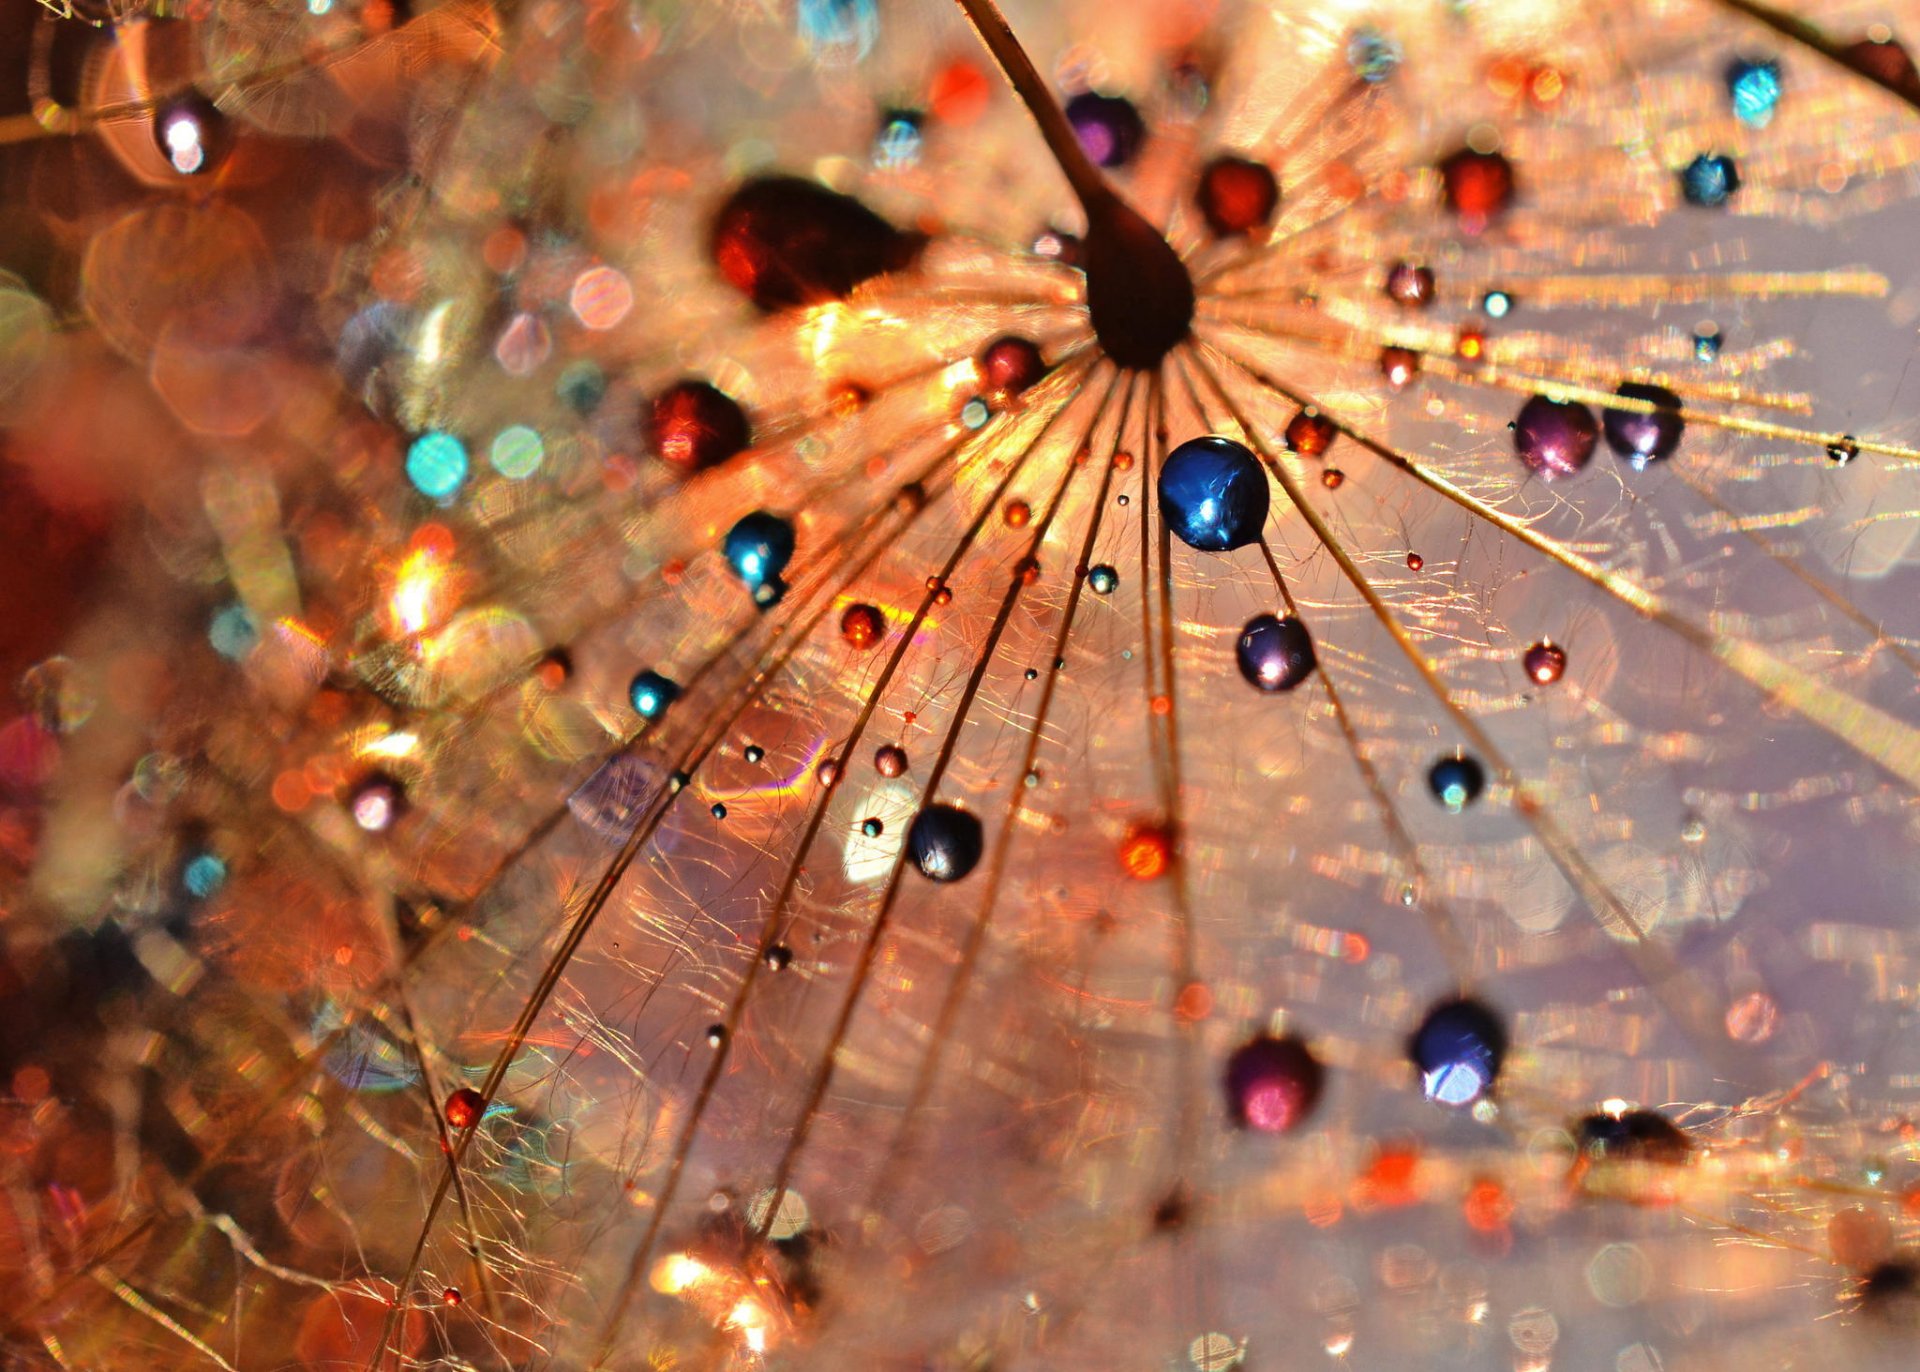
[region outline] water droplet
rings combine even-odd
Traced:
[[[1480,796],[1485,786],[1485,772],[1480,763],[1471,756],[1462,753],[1436,760],[1429,772],[1428,779],[1431,792],[1450,812],[1459,813]]]
[[[872,647],[879,643],[884,635],[884,621],[880,611],[874,606],[862,603],[849,606],[843,613],[840,627],[843,641],[853,648],[864,650]]]
[[[1145,121],[1131,101],[1121,96],[1085,91],[1069,99],[1065,105],[1065,113],[1083,149],[1096,165],[1110,169],[1125,166],[1136,157],[1148,136]]]
[[[1324,1087],[1324,1069],[1303,1043],[1296,1039],[1261,1035],[1241,1045],[1228,1057],[1223,1078],[1229,1117],[1236,1126],[1271,1133],[1282,1133],[1298,1126],[1311,1114]]]
[[[346,804],[349,813],[358,827],[369,833],[383,833],[390,829],[405,809],[406,801],[404,788],[398,780],[384,773],[376,772],[363,777],[348,794]]]
[[[1514,423],[1514,447],[1523,464],[1544,481],[1552,481],[1577,474],[1591,459],[1599,432],[1592,412],[1582,404],[1535,395],[1523,405]]]
[[[884,831],[884,823],[876,817],[868,817],[862,821],[860,828],[863,835],[869,838],[878,838]]]
[[[1095,593],[1103,596],[1110,595],[1119,585],[1119,575],[1115,568],[1106,564],[1099,564],[1088,571],[1088,584]]]
[[[926,241],[920,234],[901,232],[857,200],[800,177],[776,175],[748,180],[731,195],[716,214],[710,238],[710,256],[724,278],[763,311],[771,312],[846,298],[860,283],[913,265]],[[845,6],[849,0],[816,0],[819,5]]]
[[[904,774],[908,766],[908,757],[903,748],[889,743],[876,750],[874,762],[876,769],[882,777],[896,778]]]
[[[658,720],[680,693],[679,684],[652,669],[640,671],[632,680],[629,687],[629,699],[636,713],[648,721]]]
[[[1316,659],[1311,637],[1304,623],[1294,616],[1278,617],[1271,614],[1261,614],[1248,621],[1239,637],[1236,650],[1239,670],[1246,680],[1261,691],[1273,693],[1289,691],[1301,684],[1314,670]]]
[[[995,340],[979,353],[978,362],[983,384],[990,393],[1007,398],[1019,395],[1036,383],[1046,374],[1047,367],[1038,345],[1022,337],[1007,334]]]
[[[1338,432],[1335,422],[1316,408],[1310,406],[1300,409],[1289,421],[1283,434],[1284,442],[1289,450],[1303,456],[1320,456],[1328,451]]]
[[[1691,160],[1679,173],[1682,198],[1690,205],[1702,208],[1716,208],[1724,205],[1740,188],[1741,181],[1733,159],[1721,154],[1703,153]]]
[[[1505,212],[1515,197],[1516,181],[1513,165],[1500,152],[1464,147],[1439,162],[1445,203],[1448,209],[1459,217],[1468,232],[1477,232]]]
[[[1623,397],[1647,402],[1657,407],[1651,412],[1609,408],[1603,410],[1602,417],[1606,441],[1615,454],[1628,460],[1637,469],[1643,469],[1648,463],[1669,457],[1676,449],[1684,430],[1679,396],[1664,387],[1643,382],[1627,381],[1618,386],[1616,393]]]
[[[1424,309],[1433,305],[1436,294],[1435,276],[1429,267],[1404,261],[1395,262],[1389,269],[1384,286],[1385,293],[1389,299],[1404,307]]]
[[[1530,646],[1523,655],[1523,668],[1530,679],[1541,685],[1553,684],[1562,678],[1567,662],[1565,650],[1548,640],[1542,640]]]
[[[1223,238],[1246,234],[1265,225],[1271,220],[1280,200],[1280,187],[1273,171],[1263,163],[1236,156],[1224,155],[1211,160],[1201,171],[1195,202],[1214,236]]]
[[[738,520],[724,537],[723,552],[730,566],[747,586],[755,588],[775,583],[792,558],[796,541],[794,526],[786,519],[762,510],[752,512]]]
[[[939,883],[961,880],[974,869],[984,851],[984,838],[980,821],[968,812],[950,804],[934,804],[926,807],[915,817],[908,834],[907,847],[916,868],[929,879]]]
[[[1370,28],[1362,28],[1354,31],[1347,46],[1346,57],[1353,74],[1361,80],[1370,84],[1380,84],[1390,79],[1401,63],[1403,54],[1399,44],[1378,30]]]
[[[1499,1018],[1483,1004],[1471,999],[1455,999],[1434,1006],[1409,1041],[1408,1054],[1420,1073],[1426,1097],[1444,1105],[1460,1107],[1471,1105],[1490,1089],[1499,1075],[1507,1047],[1507,1037]]]
[[[1189,440],[1176,447],[1162,465],[1157,485],[1161,515],[1173,533],[1191,547],[1204,551],[1227,551],[1258,540],[1266,521],[1270,499],[1266,477],[1248,448],[1232,440],[1214,435]]]
[[[672,384],[653,400],[650,410],[648,435],[652,452],[660,459],[684,471],[695,472],[714,467],[750,447],[752,433],[743,409],[730,397],[706,381],[687,379]]]
[[[1777,60],[1739,57],[1732,60],[1726,70],[1725,77],[1729,100],[1734,114],[1742,123],[1755,128],[1765,127],[1773,119],[1783,92],[1781,69]]]

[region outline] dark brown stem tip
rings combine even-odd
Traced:
[[[1169,352],[1188,337],[1196,303],[1191,277],[1183,261],[1153,226],[1116,196],[1110,194],[1087,206],[1089,225],[1086,243],[1087,300],[1096,337],[1104,353],[1120,367],[1141,370],[1156,369]]]

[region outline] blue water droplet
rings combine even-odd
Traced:
[[[1119,574],[1115,568],[1106,564],[1099,564],[1090,569],[1088,573],[1088,584],[1095,593],[1103,596],[1110,595],[1119,585]]]
[[[1471,999],[1455,999],[1434,1006],[1409,1041],[1409,1055],[1420,1074],[1427,1098],[1449,1106],[1468,1106],[1481,1097],[1496,1081],[1507,1049],[1507,1035],[1498,1018],[1485,1006]]]
[[[1723,206],[1740,187],[1741,182],[1734,160],[1722,154],[1703,153],[1693,159],[1679,173],[1682,196],[1688,204],[1702,208],[1717,208]]]
[[[183,886],[190,895],[197,899],[204,899],[214,894],[224,885],[227,875],[227,865],[217,856],[211,853],[201,852],[190,858],[183,866],[181,878]]]
[[[1485,771],[1477,760],[1464,754],[1439,759],[1430,769],[1428,781],[1433,794],[1450,812],[1459,813],[1479,797],[1485,786]]]
[[[259,629],[251,614],[244,605],[234,602],[216,611],[211,618],[208,631],[209,642],[221,656],[236,661],[244,659],[259,641]]]
[[[1157,485],[1161,516],[1174,534],[1191,547],[1204,551],[1227,551],[1258,540],[1268,515],[1270,497],[1266,476],[1249,450],[1239,443],[1216,435],[1183,442],[1168,456],[1161,469]]]
[[[1369,84],[1379,84],[1389,80],[1401,63],[1403,54],[1399,44],[1376,29],[1362,28],[1353,33],[1345,53],[1350,67],[1356,77]]]
[[[680,693],[679,684],[652,669],[640,671],[633,679],[629,688],[629,699],[634,709],[641,717],[650,721],[659,719]]]
[[[1735,58],[1726,70],[1726,84],[1733,112],[1738,119],[1750,127],[1758,128],[1766,126],[1773,119],[1783,92],[1781,69],[1778,62],[1770,59]]]
[[[926,807],[914,818],[908,834],[907,847],[916,868],[929,879],[938,882],[950,882],[962,879],[974,869],[984,852],[984,837],[980,820],[968,812],[950,804],[934,804]]]
[[[877,0],[798,0],[797,13],[799,34],[819,61],[831,64],[851,64],[867,56],[877,40],[880,25]]]
[[[755,511],[739,519],[724,538],[724,552],[729,564],[744,583],[753,589],[775,583],[792,558],[796,543],[794,527],[788,520],[765,511]]]
[[[467,479],[469,468],[468,454],[460,440],[445,432],[433,431],[419,436],[409,448],[405,464],[407,478],[420,493],[434,500],[447,500],[457,492]]]

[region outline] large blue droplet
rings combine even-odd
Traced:
[[[1189,546],[1202,551],[1227,551],[1258,541],[1267,517],[1270,497],[1266,475],[1250,451],[1240,443],[1216,435],[1189,440],[1172,450],[1161,469],[1157,485],[1161,516],[1173,533]]]
[[[926,807],[913,819],[906,845],[916,868],[929,879],[938,882],[950,882],[962,879],[974,869],[984,852],[983,830],[978,817],[951,804],[934,804]]]
[[[1409,1055],[1420,1074],[1427,1098],[1449,1106],[1468,1106],[1481,1097],[1498,1077],[1507,1047],[1506,1033],[1497,1017],[1485,1006],[1473,1000],[1457,999],[1435,1005],[1409,1041]]]
[[[1279,617],[1263,613],[1249,621],[1244,628],[1237,644],[1238,667],[1246,680],[1263,692],[1288,692],[1308,678],[1317,663],[1307,627],[1295,616]]]
[[[679,684],[650,668],[637,674],[630,683],[629,696],[632,706],[641,717],[650,721],[659,719],[680,693]]]
[[[1751,127],[1760,128],[1771,122],[1783,92],[1781,69],[1778,62],[1768,59],[1735,58],[1726,70],[1726,83],[1733,112],[1740,121]]]
[[[775,581],[791,560],[795,549],[795,529],[789,521],[765,511],[755,511],[738,520],[724,539],[724,553],[733,570],[748,587],[757,588]]]
[[[1724,205],[1742,184],[1735,164],[1731,158],[1720,154],[1701,154],[1688,163],[1679,173],[1682,195],[1688,204],[1703,208],[1716,208]]]

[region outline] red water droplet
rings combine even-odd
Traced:
[[[1307,407],[1297,412],[1289,422],[1284,432],[1284,440],[1289,450],[1304,456],[1321,456],[1327,451],[1337,434],[1337,428],[1332,420],[1315,408]]]
[[[1247,233],[1270,222],[1280,200],[1280,188],[1273,171],[1263,163],[1225,154],[1210,161],[1202,171],[1196,194],[1196,203],[1209,227],[1217,237],[1228,237]]]
[[[908,766],[908,758],[906,752],[896,745],[888,744],[877,749],[875,755],[875,766],[881,777],[896,778],[904,774]]]
[[[866,604],[855,604],[847,608],[841,619],[841,633],[844,641],[851,647],[864,650],[872,647],[880,641],[884,634],[884,618],[876,607]]]
[[[1508,209],[1514,197],[1516,183],[1513,165],[1501,153],[1462,148],[1439,163],[1446,206],[1461,218],[1464,227],[1472,232],[1484,227]]]
[[[1027,390],[1045,375],[1047,367],[1038,345],[1022,337],[1009,335],[995,340],[981,351],[978,360],[983,385],[987,390],[1001,397],[1013,397]]]
[[[1567,655],[1563,649],[1549,641],[1543,640],[1530,646],[1523,656],[1523,667],[1529,677],[1538,684],[1545,685],[1557,682],[1563,675],[1567,662]]]
[[[446,1101],[445,1110],[448,1125],[457,1131],[470,1128],[480,1120],[485,1113],[486,1101],[482,1093],[472,1088],[460,1088],[449,1095]]]
[[[1396,390],[1404,389],[1418,376],[1420,369],[1420,355],[1413,350],[1401,347],[1390,346],[1382,349],[1379,362],[1380,371],[1390,387]]]
[[[846,298],[857,286],[873,277],[911,267],[926,242],[923,235],[899,230],[857,200],[800,177],[770,176],[746,181],[724,202],[714,219],[710,242],[711,257],[721,274],[760,309],[768,312]]]
[[[664,461],[689,472],[708,469],[738,454],[751,444],[751,431],[744,411],[732,398],[706,381],[687,379],[675,383],[657,396],[651,408],[650,434],[652,451]]]
[[[1171,863],[1172,847],[1170,836],[1164,827],[1150,823],[1135,824],[1123,838],[1120,850],[1121,864],[1128,875],[1141,880],[1149,880],[1164,875]]]

